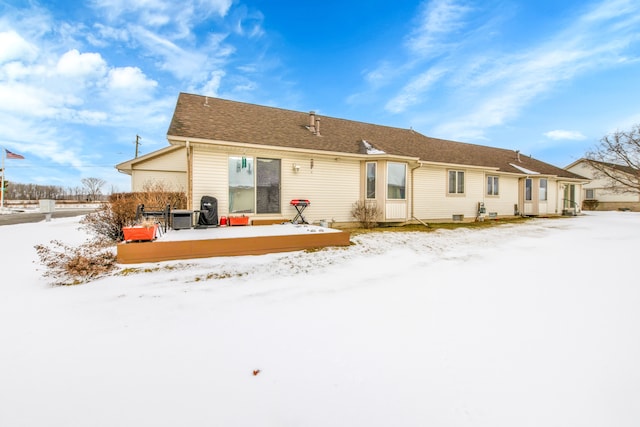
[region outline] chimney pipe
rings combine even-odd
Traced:
[[[519,150],[515,150],[516,156],[517,161],[520,162],[521,162],[520,156],[520,152]]]
[[[318,136],[320,136],[320,119],[316,119],[315,130],[315,134]]]
[[[310,125],[309,125],[312,129],[315,125],[315,111],[311,111],[309,112],[310,120]]]

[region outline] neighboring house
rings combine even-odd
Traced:
[[[351,214],[353,205],[360,200],[378,208],[380,222],[395,223],[430,221],[473,220],[486,214],[492,217],[511,217],[515,215],[558,215],[569,212],[576,213],[581,205],[582,185],[589,181],[579,175],[507,149],[495,148],[427,137],[409,129],[395,128],[270,107],[181,93],[167,135],[169,147],[117,165],[119,171],[132,176],[132,191],[141,191],[147,182],[162,182],[174,189],[186,191],[189,209],[198,209],[203,195],[217,197],[219,216],[248,215],[255,221],[276,221],[294,218],[296,212],[289,202],[293,199],[307,199],[311,203],[304,213],[309,222],[325,221],[340,226],[355,221]]]
[[[567,166],[565,169],[576,174],[590,178],[591,182],[583,186],[583,209],[588,210],[625,210],[640,211],[640,193],[629,193],[617,192],[612,189],[612,179],[600,172],[586,159],[582,158]],[[618,174],[632,181],[639,181],[640,171],[631,167],[609,163],[600,162],[596,162],[599,166],[608,170],[610,174]]]

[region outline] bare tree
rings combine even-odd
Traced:
[[[640,124],[636,124],[628,131],[616,131],[603,137],[598,146],[586,154],[586,159],[591,167],[596,171],[595,178],[608,178],[609,183],[606,188],[616,193],[640,193]]]
[[[101,194],[101,187],[105,185],[106,181],[100,178],[91,177],[89,178],[82,178],[81,181],[83,185],[87,188],[88,196],[91,202],[97,200],[97,196]]]

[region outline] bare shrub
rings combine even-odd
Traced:
[[[360,223],[363,228],[375,228],[378,224],[378,220],[380,217],[380,213],[376,203],[374,202],[368,202],[360,200],[354,203],[352,207],[351,212],[352,217],[356,219]]]
[[[124,236],[122,228],[134,225],[136,218],[136,209],[137,203],[135,199],[124,194],[115,194],[110,197],[109,203],[105,204],[97,211],[86,215],[79,223],[97,237],[105,239],[111,242],[117,242],[122,241]]]
[[[162,183],[148,185],[143,192],[111,194],[108,203],[94,212],[86,215],[80,222],[81,226],[94,235],[95,240],[79,246],[71,246],[56,240],[50,242],[50,245],[36,245],[35,248],[42,264],[48,269],[43,275],[54,279],[54,285],[74,285],[84,283],[107,274],[116,268],[116,258],[112,244],[123,240],[123,227],[133,226],[137,222],[144,224],[144,219],[136,219],[137,206],[143,204],[154,209],[163,208],[170,204],[172,209],[181,209],[186,207],[186,197],[184,193],[168,191]]]
[[[116,268],[116,258],[112,246],[108,246],[97,241],[89,242],[79,246],[71,246],[56,240],[50,242],[51,246],[41,245],[36,245],[35,248],[42,264],[48,269],[43,275],[54,279],[53,285],[75,285],[84,283],[102,276],[106,275]]]
[[[105,238],[112,242],[118,242],[123,240],[124,236],[122,229],[136,224],[136,214],[137,206],[143,205],[149,210],[162,210],[168,205],[173,209],[186,209],[186,195],[182,192],[175,192],[169,191],[164,183],[146,183],[143,192],[121,193],[111,195],[108,203],[98,210],[85,216],[81,221],[82,225],[99,238]]]
[[[173,209],[186,209],[187,202],[186,195],[183,191],[170,191],[170,187],[162,181],[148,181],[144,183],[142,192],[132,193],[138,202],[138,204],[143,204],[148,207],[159,208],[163,208],[168,205]]]
[[[591,211],[596,210],[599,204],[599,201],[595,199],[585,199],[583,202],[583,209],[585,210],[589,210]]]

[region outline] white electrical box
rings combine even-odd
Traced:
[[[42,199],[39,201],[40,211],[42,213],[53,213],[55,209],[55,200],[51,199]]]

